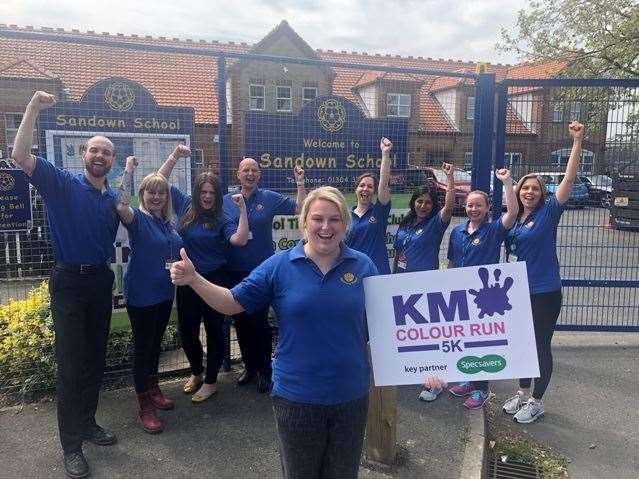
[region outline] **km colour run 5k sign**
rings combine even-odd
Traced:
[[[364,280],[367,314],[375,382],[377,386],[422,383],[426,376],[434,375],[450,382],[473,380],[506,379],[524,377],[538,377],[539,373],[525,262],[481,266],[371,277]]]

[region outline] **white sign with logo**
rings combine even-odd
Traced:
[[[376,386],[415,384],[423,383],[426,377],[433,375],[449,382],[538,377],[539,371],[525,262],[481,266],[377,276],[364,279],[366,307],[375,382]]]

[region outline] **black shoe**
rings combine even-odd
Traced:
[[[69,477],[77,479],[86,477],[90,475],[90,470],[87,462],[81,450],[77,452],[67,453],[64,454],[64,464],[66,473]]]
[[[110,445],[117,443],[117,439],[116,435],[106,430],[97,424],[90,427],[84,434],[83,439],[93,443],[99,445],[105,446]]]
[[[265,393],[270,392],[272,387],[272,383],[270,375],[265,375],[259,374],[258,383],[258,391],[261,393]]]
[[[237,380],[237,385],[242,386],[251,383],[257,376],[256,372],[252,370],[244,370]]]

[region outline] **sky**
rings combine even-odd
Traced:
[[[210,40],[256,43],[283,20],[287,20],[293,29],[313,48],[425,57],[498,63],[516,63],[518,59],[510,53],[499,53],[494,46],[500,39],[500,29],[515,27],[518,11],[526,6],[528,0],[326,0],[320,1],[298,0],[239,0],[235,1],[203,0],[174,1],[158,0],[81,0],[36,1],[32,0],[0,0],[0,23],[22,26],[49,27],[118,33]]]

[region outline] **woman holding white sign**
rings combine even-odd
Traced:
[[[554,195],[547,199],[548,193],[543,179],[534,174],[524,175],[517,184],[516,193],[519,206],[517,220],[506,241],[506,249],[511,261],[525,261],[527,268],[532,311],[540,373],[540,377],[535,380],[532,395],[530,390],[532,378],[520,379],[518,393],[506,401],[503,406],[503,412],[514,415],[514,421],[520,423],[531,423],[544,414],[542,399],[551,378],[553,367],[551,341],[561,308],[562,299],[560,269],[556,249],[557,228],[562,214],[569,199],[577,172],[581,154],[581,146],[584,134],[584,127],[581,123],[572,121],[569,126],[569,133],[573,140],[572,148],[563,178]]]
[[[469,193],[466,200],[465,209],[468,218],[467,222],[456,226],[452,231],[449,240],[448,252],[449,268],[486,265],[499,263],[501,246],[509,231],[515,223],[518,207],[510,173],[508,169],[498,169],[494,175],[503,183],[507,207],[506,213],[497,219],[490,222],[490,201],[488,196],[485,192],[477,190]],[[468,396],[463,405],[470,409],[480,409],[490,397],[488,381],[472,381],[458,384],[450,388],[449,392],[456,396]],[[442,390],[441,388],[427,388],[420,395],[420,399],[428,401],[434,400]]]
[[[245,311],[252,312],[272,303],[278,318],[279,338],[273,368],[273,408],[276,422],[284,479],[316,477],[355,479],[358,471],[367,412],[370,370],[368,360],[363,279],[377,274],[377,269],[369,257],[346,246],[343,240],[350,224],[350,215],[343,195],[333,187],[321,187],[309,193],[302,207],[299,220],[304,239],[291,249],[277,253],[255,268],[248,277],[230,290],[211,283],[196,272],[185,251],[181,251],[182,261],[176,262],[171,269],[172,281],[178,285],[189,285],[214,309],[229,315]]]
[[[436,192],[429,186],[425,186],[413,193],[409,203],[409,212],[401,222],[395,237],[394,247],[395,251],[393,273],[400,273],[416,271],[426,271],[439,269],[439,255],[441,242],[444,234],[450,223],[454,206],[455,195],[454,168],[452,164],[442,163],[442,169],[447,177],[447,189],[443,207],[440,208]]]
[[[352,226],[346,241],[349,247],[366,254],[372,259],[380,274],[390,274],[390,269],[385,239],[389,213],[391,208],[391,197],[389,185],[390,175],[390,152],[393,146],[389,139],[382,137],[380,143],[382,158],[380,169],[379,183],[373,173],[364,173],[357,178],[355,192],[357,200],[357,206],[352,209]],[[373,196],[377,190],[377,200],[373,204]]]

